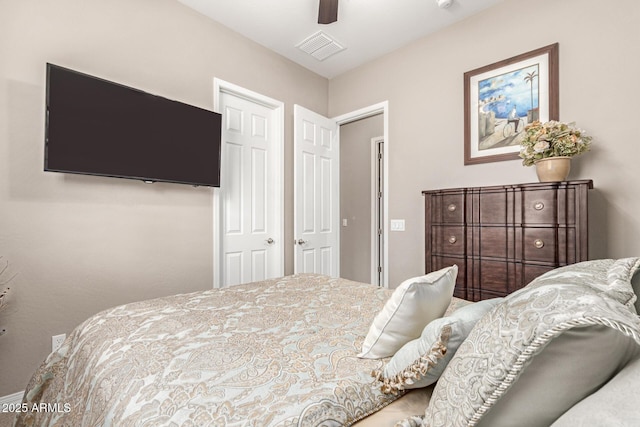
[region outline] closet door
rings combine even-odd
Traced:
[[[284,267],[282,155],[283,139],[281,133],[279,106],[277,101],[267,104],[244,93],[239,93],[240,89],[230,85],[230,89],[221,89],[219,95],[219,109],[223,116],[223,135],[220,198],[220,217],[219,232],[221,241],[217,267],[220,288],[282,276]]]

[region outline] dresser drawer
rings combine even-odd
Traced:
[[[436,271],[449,266],[456,265],[458,266],[458,272],[456,280],[456,284],[454,290],[454,296],[464,299],[467,299],[467,289],[466,266],[465,259],[460,258],[441,256],[433,256],[431,259],[431,268],[427,268],[427,273],[431,271]]]
[[[450,194],[442,196],[442,221],[450,223],[459,223],[463,222],[464,216],[464,198],[462,194]]]
[[[523,281],[522,286],[526,286],[528,284],[533,280],[539,276],[549,271],[553,270],[557,266],[545,266],[524,264],[522,266],[522,275]]]
[[[508,216],[509,205],[508,200],[508,194],[505,190],[498,192],[491,192],[481,193],[479,196],[479,220],[480,224],[506,224],[513,221]]]
[[[477,276],[477,282],[475,287],[484,291],[488,291],[497,296],[503,296],[509,293],[509,286],[510,280],[508,264],[506,261],[481,260],[477,261],[479,265],[479,270]]]
[[[453,193],[451,194],[442,194],[437,196],[437,202],[433,213],[435,222],[450,223],[464,223],[464,195],[460,193]]]
[[[434,252],[439,254],[460,255],[464,255],[465,251],[465,226],[433,226],[432,245]]]
[[[522,241],[524,261],[535,261],[553,263],[557,262],[557,230],[554,228],[524,228],[523,233]]]
[[[509,235],[513,240],[513,228],[506,227],[474,227],[474,246],[473,251],[482,257],[502,258],[506,258],[509,254],[513,252],[513,246],[509,244]]]
[[[522,200],[523,222],[527,224],[557,224],[557,191],[553,190],[537,190],[535,191],[524,191]]]

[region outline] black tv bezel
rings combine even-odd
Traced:
[[[45,104],[44,167],[44,172],[51,172],[90,176],[104,177],[125,179],[141,181],[148,184],[157,182],[189,185],[195,187],[204,187],[219,188],[221,179],[221,152],[222,138],[220,134],[218,146],[218,163],[216,181],[214,184],[203,182],[174,180],[161,178],[130,175],[122,175],[101,173],[97,173],[53,168],[49,168],[48,163],[49,137],[50,79],[50,72],[53,67],[68,72],[80,75],[91,79],[126,89],[159,99],[179,104],[211,113],[218,116],[220,121],[220,130],[222,127],[222,116],[220,113],[168,98],[126,85],[72,69],[47,62],[46,65],[46,99]]]

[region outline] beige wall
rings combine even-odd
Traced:
[[[340,126],[340,221],[347,220],[347,227],[341,221],[340,234],[340,276],[348,279],[367,283],[371,283],[371,159],[372,143],[370,139],[384,135],[384,128],[383,115],[379,114]]]
[[[34,369],[50,351],[52,334],[69,333],[76,325],[98,311],[125,302],[212,288],[212,189],[169,184],[146,185],[136,181],[43,172],[45,77],[45,62],[51,62],[212,110],[214,76],[285,102],[285,147],[286,241],[292,240],[292,110],[294,102],[326,115],[328,80],[304,69],[200,15],[173,0],[56,0],[0,0],[0,255],[11,262],[12,271],[17,272],[11,305],[1,315],[0,321],[10,332],[0,339],[0,397],[22,390]],[[292,273],[293,248],[287,248],[286,273]]]
[[[594,258],[640,256],[640,175],[638,164],[640,150],[636,103],[640,88],[637,72],[640,66],[640,56],[634,53],[640,42],[640,2],[625,0],[613,4],[596,0],[539,0],[534,3],[526,0],[507,0],[495,7],[436,34],[422,39],[370,63],[330,80],[329,113],[333,116],[384,100],[389,100],[390,218],[406,218],[406,231],[390,234],[390,286],[396,286],[405,278],[422,273],[424,268],[424,210],[421,190],[451,187],[531,182],[536,180],[535,171],[515,161],[463,166],[463,73],[556,42],[560,45],[560,120],[575,121],[595,137],[593,151],[575,159],[570,179],[593,179],[595,188],[590,195],[590,256]]]

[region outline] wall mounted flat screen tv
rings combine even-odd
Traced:
[[[55,65],[47,64],[46,122],[45,141],[45,171],[49,171],[136,179],[148,182],[168,182],[219,187],[220,178],[221,115],[211,111],[171,100],[142,91]]]

